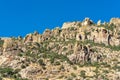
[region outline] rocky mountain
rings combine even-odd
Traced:
[[[19,37],[3,38],[0,39],[0,80],[120,80],[120,19],[118,18],[113,18],[108,22],[103,23],[99,20],[96,25],[92,20],[88,19],[90,18],[85,18],[81,23],[80,21],[74,22],[67,22],[63,24],[62,28],[57,27],[53,30],[47,29],[42,33],[44,34],[40,34],[36,31],[33,33],[28,34],[23,39],[20,35]]]

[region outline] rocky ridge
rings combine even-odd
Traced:
[[[47,29],[42,33],[44,34],[40,34],[36,31],[33,33],[28,34],[23,39],[20,35],[18,38],[11,37],[13,38],[1,38],[0,41],[0,79],[7,80],[7,79],[12,80],[119,80],[120,78],[120,19],[118,18],[113,18],[107,23],[103,23],[99,20],[96,25],[92,20],[88,19],[90,18],[85,18],[82,22],[76,21],[78,22],[68,22],[63,24],[62,28],[57,27],[53,30]]]

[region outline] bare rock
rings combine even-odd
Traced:
[[[93,24],[93,21],[88,18],[85,18],[82,23],[82,26],[89,26]]]
[[[77,27],[81,26],[81,22],[66,22],[68,23],[64,23],[62,27],[62,29],[73,27]]]

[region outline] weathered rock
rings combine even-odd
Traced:
[[[22,78],[26,78],[34,80],[38,79],[39,75],[43,73],[42,69],[39,65],[35,64],[32,64],[26,68],[21,70],[20,73]]]
[[[100,19],[97,23],[98,27],[99,26],[101,25],[101,21]]]
[[[33,41],[32,34],[27,34],[25,38],[24,39],[24,43],[32,42]]]
[[[53,34],[53,36],[57,37],[58,36],[60,35],[61,29],[58,27],[56,27],[56,28],[52,30]]]
[[[113,80],[119,80],[120,76],[119,75],[120,57],[119,52],[120,54],[119,48],[120,42],[119,23],[119,19],[111,20],[111,23],[106,23],[101,25],[101,21],[98,21],[98,24],[91,25],[94,23],[88,18],[87,18],[82,22],[76,22],[64,23],[63,27],[62,29],[58,28],[56,28],[52,30],[46,29],[43,34],[39,34],[39,33],[35,31],[34,33],[29,34],[23,39],[22,37],[14,38],[1,38],[0,41],[0,68],[2,67],[4,68],[8,67],[13,69],[14,71],[15,69],[15,77],[19,77],[22,80],[21,78],[27,78],[33,80],[44,80],[46,79],[55,80],[59,79],[64,80],[71,78],[72,79],[79,79],[81,80],[85,78],[87,80],[93,80],[102,79],[100,80],[107,78]],[[11,77],[11,74],[7,76]],[[70,65],[73,63],[75,65]],[[0,74],[1,74],[1,70],[0,69]],[[16,69],[18,70],[16,73]],[[4,40],[4,42],[1,41]]]
[[[81,41],[85,41],[87,39],[87,35],[83,32],[81,32],[77,34],[76,39],[76,40]]]
[[[110,36],[109,35],[108,31],[104,28],[98,28],[93,32],[91,32],[91,38],[90,39],[94,41],[96,43],[102,43],[106,45],[108,45]]]
[[[93,21],[88,18],[85,18],[82,23],[82,26],[89,26],[93,24]]]
[[[66,22],[68,23],[64,23],[62,27],[62,29],[74,27],[80,27],[81,26],[81,22]]]
[[[13,42],[12,38],[7,38],[3,40],[5,41],[4,42],[3,46],[4,50],[2,51],[11,50],[12,46],[13,48],[14,40]]]
[[[119,24],[120,26],[120,18],[112,18],[110,21],[110,23],[118,26]]]

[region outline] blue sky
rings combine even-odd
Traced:
[[[109,21],[111,17],[120,17],[120,0],[0,0],[0,36],[7,36],[5,37],[12,36],[17,36],[21,35],[24,36],[28,33],[34,32],[36,30],[40,32],[41,33],[43,32],[45,28],[47,28],[51,29],[57,26],[62,26],[63,22],[74,21],[82,21],[85,17],[89,17],[95,22],[99,20],[100,19],[103,21]]]

